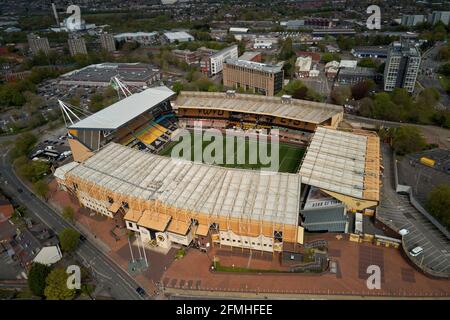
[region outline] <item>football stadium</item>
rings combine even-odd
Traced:
[[[167,87],[161,86],[148,89],[125,98],[102,110],[68,126],[69,141],[75,160],[56,169],[55,176],[59,186],[77,198],[81,205],[95,212],[123,222],[124,227],[139,234],[143,240],[168,249],[173,243],[187,246],[193,243],[236,247],[269,252],[291,251],[303,244],[304,232],[349,232],[350,215],[374,209],[379,202],[380,170],[379,138],[374,133],[340,131],[338,126],[343,117],[343,107],[335,105],[294,99],[289,96],[274,97],[240,94],[230,91],[225,93],[181,92],[177,95]],[[259,141],[267,141],[267,151],[277,164],[267,169],[267,163],[258,159],[252,162],[252,144],[258,145]],[[204,138],[209,132],[222,133],[226,138],[217,144]],[[201,158],[208,150],[211,155],[223,154],[223,161],[210,162]]]

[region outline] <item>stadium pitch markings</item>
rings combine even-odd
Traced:
[[[180,137],[179,141],[172,141],[163,148],[159,154],[176,158],[180,158],[192,161],[199,161],[210,164],[231,168],[236,168],[256,170],[265,170],[289,173],[296,173],[306,150],[300,146],[283,143],[276,141],[276,145],[268,141],[265,145],[255,139],[236,136],[226,136],[221,140],[216,141],[207,139],[200,133],[189,132]],[[263,153],[267,151],[267,156],[276,163],[267,163],[267,159],[263,159],[259,156]],[[214,143],[216,148],[212,148]],[[184,143],[184,148],[180,145]],[[278,152],[278,156],[273,155]],[[217,161],[208,160],[213,159]]]

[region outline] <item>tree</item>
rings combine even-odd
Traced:
[[[393,137],[393,147],[399,155],[403,155],[423,150],[426,146],[426,142],[419,128],[412,126],[401,126],[403,127],[396,128]]]
[[[439,220],[442,224],[448,228],[450,228],[450,186],[446,185],[439,185],[432,190],[429,194],[427,199],[426,206],[429,212]]]
[[[179,81],[177,81],[173,84],[172,89],[172,90],[178,94],[183,90],[183,84]]]
[[[350,98],[351,92],[350,87],[348,86],[340,86],[338,87],[334,87],[331,93],[331,98],[333,103],[340,105],[342,105]]]
[[[44,296],[44,292],[46,285],[46,279],[51,271],[50,267],[43,264],[37,263],[33,263],[30,270],[28,274],[28,285],[33,294],[37,296]]]
[[[64,252],[70,252],[74,251],[77,246],[79,242],[80,235],[76,230],[69,228],[65,228],[59,235],[59,237],[61,248]]]
[[[66,219],[72,222],[74,219],[74,210],[73,208],[69,206],[65,206],[62,211],[62,216]]]
[[[15,140],[14,148],[12,150],[11,155],[14,159],[19,157],[22,156],[27,156],[36,142],[37,142],[37,138],[34,134],[30,133],[25,133],[21,135]]]
[[[44,291],[45,295],[48,300],[69,300],[73,298],[75,294],[75,290],[67,288],[67,283],[68,275],[65,270],[61,268],[58,268],[51,271],[46,280],[46,287]]]
[[[48,184],[42,180],[39,180],[33,184],[33,187],[34,191],[38,196],[43,198],[47,200],[47,196],[49,189]]]
[[[378,67],[378,63],[373,59],[369,57],[365,57],[367,58],[363,58],[358,62],[358,66],[361,67],[372,68],[376,68]]]
[[[367,96],[370,90],[374,89],[375,84],[373,81],[369,80],[365,80],[355,84],[351,87],[351,92],[352,96],[355,100],[359,100]]]
[[[292,57],[295,56],[295,52],[293,49],[292,39],[289,37],[282,42],[280,51],[279,56],[279,60],[288,60]]]

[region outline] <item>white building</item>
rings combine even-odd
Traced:
[[[425,20],[425,19],[424,15],[403,15],[401,19],[401,24],[405,26],[416,26],[416,25],[424,22]]]
[[[164,33],[164,37],[170,42],[168,43],[173,43],[176,41],[181,42],[185,42],[194,41],[194,37],[186,32],[184,31],[181,31],[177,32],[168,32]]]
[[[229,32],[232,33],[247,33],[249,30],[249,28],[235,27],[230,27]]]
[[[310,76],[310,72],[312,65],[312,57],[308,56],[306,57],[298,57],[295,63],[295,66],[297,77],[301,78],[308,77]]]
[[[225,60],[230,59],[237,59],[238,57],[238,48],[236,44],[232,46],[224,49],[214,54],[210,57],[210,74],[211,76],[215,75],[219,73],[223,70],[223,64]]]
[[[122,33],[115,35],[114,36],[115,41],[119,42],[123,41],[128,42],[134,41],[140,44],[147,45],[155,41],[157,36],[157,32],[136,32],[132,33]]]
[[[356,68],[357,66],[358,61],[356,60],[341,60],[339,64],[339,68]]]
[[[435,24],[439,22],[440,21],[447,25],[450,23],[450,11],[433,11],[428,17],[428,23]]]
[[[273,41],[269,39],[263,38],[256,38],[254,41],[253,49],[271,49],[273,45]]]

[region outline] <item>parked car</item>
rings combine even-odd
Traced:
[[[418,246],[414,248],[410,251],[410,255],[414,257],[418,256],[419,255],[423,252],[424,249],[422,247]]]
[[[144,297],[146,294],[146,293],[144,289],[140,287],[138,287],[137,289],[136,287],[136,291],[140,296]]]
[[[401,229],[399,232],[400,235],[403,236],[404,236],[410,233],[410,231],[406,229]]]

